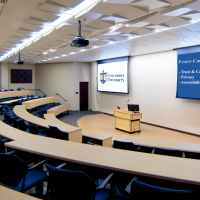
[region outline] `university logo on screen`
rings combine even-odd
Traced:
[[[107,83],[106,82],[106,81],[115,82],[124,82],[125,80],[125,75],[123,74],[109,74],[103,70],[102,74],[101,72],[100,75],[100,82],[103,84]]]

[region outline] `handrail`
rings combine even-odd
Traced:
[[[67,101],[64,97],[57,93],[54,93],[59,96],[64,100]]]
[[[40,89],[26,89],[21,87],[17,89],[31,90],[38,90],[44,94],[45,96],[49,96]]]

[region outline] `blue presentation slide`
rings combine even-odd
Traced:
[[[180,54],[178,56],[178,63],[177,82],[177,97],[181,98],[200,99],[200,53],[198,52],[199,53]]]

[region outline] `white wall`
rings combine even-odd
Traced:
[[[67,99],[67,102],[58,96],[57,97],[58,102],[59,102],[63,104],[71,104],[71,110],[79,110],[79,82],[89,82],[89,86],[90,84],[90,69],[91,64],[89,63],[57,63],[53,64],[40,64],[36,65],[36,88],[42,89],[49,96],[56,96],[55,93],[59,93],[61,95],[66,99]],[[90,95],[89,97],[89,103],[90,101]],[[75,93],[78,92],[78,94]]]
[[[113,114],[113,110],[118,106],[123,107],[127,100],[130,100],[130,103],[140,105],[140,109],[143,114],[142,121],[167,127],[189,132],[196,133],[200,133],[200,125],[199,121],[200,117],[200,100],[193,100],[181,99],[175,98],[176,94],[177,68],[177,55],[176,51],[172,51],[168,52],[165,52],[153,54],[138,56],[130,58],[129,67],[129,94],[120,94],[102,93],[98,92],[96,100],[92,100],[97,104],[100,111],[108,113]],[[95,82],[95,76],[92,81]]]
[[[8,89],[9,88],[8,73],[9,73],[8,68],[8,63],[1,63],[1,90],[4,89]]]
[[[40,64],[36,65],[36,88],[41,90],[45,92],[48,96],[57,96],[57,100],[62,104],[71,104],[72,106],[73,100],[73,63],[54,63],[50,64]],[[55,94],[58,93],[62,96],[67,100],[67,102],[65,101],[60,97]]]

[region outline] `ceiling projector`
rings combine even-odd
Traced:
[[[79,19],[79,36],[78,36],[70,42],[71,47],[87,47],[89,44],[89,40],[84,39],[81,35],[81,22]]]
[[[20,52],[19,55],[19,60],[14,62],[16,63],[15,64],[19,65],[23,65],[24,63],[24,62],[20,60]]]

